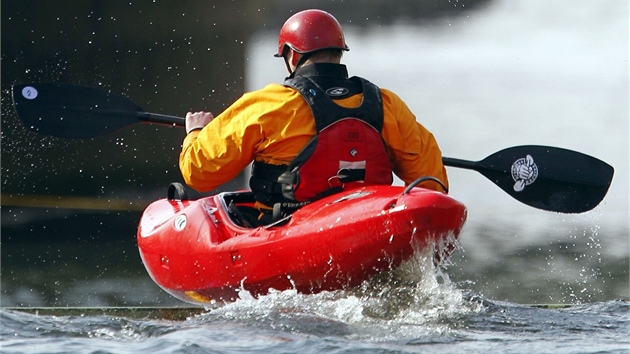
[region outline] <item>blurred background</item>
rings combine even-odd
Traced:
[[[615,167],[615,180],[605,201],[593,211],[576,216],[539,211],[518,203],[475,172],[450,169],[451,194],[469,207],[469,219],[461,238],[461,246],[445,272],[464,289],[498,300],[526,303],[602,301],[629,297],[628,266],[629,249],[628,4],[626,0],[586,1],[503,0],[289,1],[169,1],[161,0],[123,1],[18,0],[1,2],[1,139],[1,306],[101,306],[181,304],[159,290],[147,275],[135,248],[135,235],[141,212],[151,201],[165,196],[169,182],[182,181],[176,164],[184,133],[182,129],[140,124],[101,138],[70,140],[39,135],[22,126],[12,107],[11,85],[28,82],[62,82],[98,87],[125,95],[149,112],[183,116],[190,110],[208,110],[218,114],[244,92],[281,82],[286,74],[282,60],[274,58],[279,28],[292,13],[315,7],[331,12],[342,23],[350,50],[343,58],[351,75],[362,76],[401,95],[418,118],[436,136],[445,156],[477,160],[506,147],[529,144],[550,145],[576,150],[604,160]],[[246,180],[242,175],[219,190],[244,189]]]

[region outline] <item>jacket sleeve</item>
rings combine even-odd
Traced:
[[[384,109],[384,119],[383,136],[389,151],[394,173],[408,185],[419,177],[430,176],[437,178],[448,188],[448,179],[445,167],[442,162],[442,153],[433,134],[421,124],[417,122],[416,117],[399,97],[390,91],[382,89]],[[434,182],[428,181],[419,185],[434,190],[442,191],[441,186]]]
[[[199,191],[209,191],[235,178],[253,159],[256,149],[256,144],[260,141],[261,129],[255,124],[251,124],[247,117],[240,116],[246,111],[242,109],[246,98],[241,98],[222,113],[216,117],[202,130],[190,132],[184,140],[179,158],[179,168],[186,183],[191,187]]]
[[[185,182],[191,187],[200,191],[209,191],[233,179],[255,159],[267,163],[280,165],[289,163],[310,140],[315,133],[314,121],[310,115],[310,108],[296,91],[278,84],[270,84],[263,89],[245,94],[215,118],[205,127],[199,131],[193,131],[184,139],[179,159],[179,167]]]

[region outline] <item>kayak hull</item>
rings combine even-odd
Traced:
[[[432,246],[436,251],[436,262],[440,262],[450,254],[466,218],[466,209],[464,205],[444,193],[418,188],[405,192],[403,187],[389,186],[370,186],[336,194],[304,206],[282,223],[254,228],[239,226],[232,215],[229,203],[235,200],[243,205],[253,202],[244,197],[252,193],[224,193],[195,200],[178,200],[161,199],[148,206],[141,219],[137,237],[140,255],[149,274],[158,285],[172,295],[186,302],[205,304],[215,301],[235,301],[240,290],[245,290],[256,296],[268,293],[269,289],[283,290],[294,289],[304,294],[355,287],[374,275],[397,267],[416,253]]]

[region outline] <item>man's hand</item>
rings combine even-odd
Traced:
[[[211,122],[214,118],[213,114],[209,112],[199,112],[191,113],[193,112],[188,112],[185,119],[186,129],[187,134],[194,130],[201,129]]]

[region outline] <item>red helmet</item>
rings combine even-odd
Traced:
[[[346,44],[341,26],[337,20],[330,14],[324,11],[315,9],[301,11],[292,16],[285,22],[280,31],[278,43],[278,52],[273,56],[282,57],[285,46],[288,46],[297,52],[301,54],[307,53],[321,49],[334,48],[345,50],[349,50]]]

